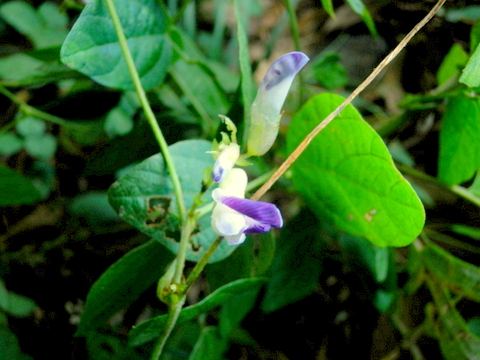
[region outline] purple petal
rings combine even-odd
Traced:
[[[288,78],[293,78],[303,67],[309,60],[309,59],[304,53],[300,52],[290,52],[280,57],[272,63],[264,78],[262,86],[263,85],[267,91],[268,90],[277,85]]]
[[[280,211],[275,205],[265,202],[257,201],[229,196],[223,196],[218,199],[221,203],[247,216],[252,219],[264,224],[266,224],[275,227],[282,227],[283,221]]]
[[[214,167],[213,165],[211,176],[213,181],[217,183],[221,181],[224,177],[226,174],[226,172],[224,168],[217,162],[215,162]]]
[[[269,224],[266,224],[253,219],[247,216],[246,219],[247,229],[243,232],[246,233],[265,233],[269,231],[270,231],[271,227]]]

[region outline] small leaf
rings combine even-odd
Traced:
[[[41,159],[47,160],[54,156],[57,148],[57,141],[55,137],[51,134],[46,133],[39,136],[29,136],[25,138],[24,145],[26,151],[32,156]]]
[[[303,153],[292,166],[294,184],[305,200],[321,219],[329,221],[344,231],[365,238],[377,246],[405,246],[412,242],[424,226],[425,214],[422,204],[411,186],[396,169],[385,145],[382,139],[361,117],[350,104],[321,132],[314,138]],[[291,152],[309,132],[343,102],[343,98],[333,94],[321,94],[312,98],[293,118],[287,134],[287,147]]]
[[[136,166],[122,178],[113,184],[109,191],[109,201],[120,217],[143,232],[159,241],[171,251],[176,254],[179,247],[179,232],[178,228],[179,220],[178,210],[172,184],[160,153],[145,160]],[[179,142],[169,147],[182,187],[186,207],[190,208],[196,196],[200,193],[202,186],[202,175],[205,168],[212,165],[213,161],[211,155],[206,152],[211,150],[211,143],[203,140],[188,140]],[[187,251],[187,261],[198,261],[217,237],[210,224],[210,215],[208,214],[199,219],[198,231],[193,235]],[[223,259],[236,249],[226,242],[222,242],[209,261],[214,262]],[[210,199],[210,192],[206,192],[204,199]]]
[[[0,165],[0,207],[18,204],[30,204],[40,199],[40,194],[31,181],[10,169]]]
[[[16,129],[19,134],[25,137],[30,136],[39,136],[44,134],[46,129],[46,125],[44,121],[32,116],[28,116],[23,119],[16,125]]]
[[[8,296],[9,304],[5,311],[9,314],[13,316],[20,317],[25,317],[31,314],[36,306],[36,303],[31,299],[22,295],[11,292],[9,292]]]
[[[334,53],[330,53],[319,57],[315,59],[310,70],[317,81],[323,86],[328,89],[333,89],[338,87],[342,87],[346,85],[348,80],[348,76],[347,72],[343,66],[340,62],[340,56]]]
[[[480,99],[461,96],[457,96],[449,99],[444,113],[442,119],[442,127],[440,131],[440,143],[438,173],[440,179],[450,184],[459,184],[471,179],[480,167],[480,153],[478,150],[480,147]]]
[[[23,141],[17,136],[13,133],[6,133],[0,135],[0,154],[8,156],[15,154],[21,150],[23,146]]]
[[[2,359],[15,360],[31,360],[32,358],[22,353],[20,347],[18,340],[15,334],[6,327],[7,326],[0,325],[0,355]]]
[[[138,296],[162,276],[166,266],[173,258],[171,254],[162,246],[157,242],[152,240],[136,248],[125,255],[106,270],[91,288],[87,296],[86,304],[82,314],[81,320],[77,331],[77,335],[85,335],[90,331],[99,327],[119,310],[127,306],[138,298]]]
[[[61,49],[61,61],[103,85],[109,87],[130,90],[134,89],[108,10],[103,0],[91,0],[85,7],[66,39]],[[140,0],[126,1],[113,0],[117,12],[144,89],[149,91],[163,80],[170,64],[172,50],[167,33],[167,17],[160,2],[153,0]]]
[[[218,330],[217,326],[208,326],[203,328],[199,338],[196,343],[188,360],[220,360],[224,359],[223,355],[228,348],[228,344],[226,339],[221,337]]]
[[[237,39],[239,50],[239,63],[241,75],[241,95],[244,109],[249,109],[253,101],[254,92],[253,91],[254,87],[252,79],[252,72],[250,60],[248,41],[247,25],[248,21],[248,16],[246,16],[244,7],[241,6],[241,2],[238,0],[234,0],[235,12],[235,16],[237,20]],[[246,125],[250,117],[250,111],[244,111],[244,120]]]
[[[467,63],[469,56],[460,44],[454,44],[449,51],[442,62],[437,73],[437,81],[439,86],[445,83],[453,77],[459,75],[461,70]]]
[[[28,37],[37,48],[44,48],[61,45],[67,34],[66,25],[69,18],[64,14],[60,13],[57,5],[50,2],[46,2],[39,7],[38,11],[33,8],[30,4],[22,1],[12,1],[5,4],[0,7],[0,15],[10,24],[22,34]]]
[[[194,305],[189,306],[183,309],[180,314],[177,321],[178,326],[188,321],[225,303],[228,299],[261,286],[266,282],[266,278],[251,278],[238,280],[228,284],[218,289],[204,299]],[[133,328],[130,333],[130,346],[138,346],[155,339],[163,330],[169,315],[165,314],[148,320]]]
[[[362,0],[345,0],[348,4],[356,14],[360,15],[360,16],[368,28],[371,34],[376,36],[377,35],[378,35],[375,25],[371,16],[367,9],[363,3]]]
[[[466,65],[460,77],[459,81],[464,84],[470,87],[476,87],[480,86],[480,45],[477,46],[474,52],[471,56]]]
[[[335,18],[335,14],[332,0],[321,0],[321,3],[323,8],[327,13],[330,17]]]

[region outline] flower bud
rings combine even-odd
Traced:
[[[310,59],[302,52],[290,52],[280,57],[272,63],[259,87],[256,97],[251,108],[251,121],[248,135],[247,146],[248,154],[260,156],[266,153],[271,147],[277,136],[281,117],[281,110],[292,83],[295,76]]]
[[[230,143],[220,152],[214,164],[212,171],[212,180],[218,183],[222,181],[228,173],[234,166],[240,155],[240,148],[238,144],[234,143]]]

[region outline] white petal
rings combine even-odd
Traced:
[[[234,210],[224,205],[217,203],[213,211],[211,224],[215,232],[220,235],[225,236],[239,235],[244,231],[247,226],[245,216]]]
[[[225,236],[225,238],[227,241],[229,245],[238,245],[244,242],[246,238],[246,235],[243,233],[240,234],[231,236]]]
[[[226,195],[233,196],[241,198],[245,198],[245,190],[248,182],[248,178],[246,173],[243,169],[237,168],[233,168],[225,177],[223,181],[219,185],[220,189],[224,190]]]

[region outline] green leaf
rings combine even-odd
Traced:
[[[131,92],[128,92],[123,94],[118,105],[109,112],[106,117],[104,127],[105,132],[111,137],[117,136],[121,136],[125,135],[129,133],[133,130],[134,126],[133,116],[140,105],[137,97],[135,93]]]
[[[177,321],[178,326],[188,321],[225,303],[228,299],[261,286],[266,282],[266,278],[251,278],[238,280],[228,284],[218,289],[204,299],[194,305],[189,306],[183,309],[180,314]],[[130,346],[138,346],[155,339],[163,330],[169,314],[165,314],[151,319],[133,328],[130,333]]]
[[[69,211],[75,216],[84,218],[90,226],[94,227],[102,224],[107,224],[120,219],[114,210],[113,210],[108,201],[107,192],[91,191],[90,192],[76,196],[69,207]]]
[[[25,137],[30,136],[39,136],[44,134],[46,129],[46,125],[44,121],[32,116],[28,116],[23,119],[16,125],[16,129],[19,134]]]
[[[237,39],[239,50],[239,62],[241,74],[241,90],[243,105],[245,110],[244,113],[244,120],[246,124],[250,118],[250,111],[248,111],[253,101],[253,87],[252,73],[250,61],[248,41],[247,26],[248,18],[245,14],[241,2],[238,0],[234,0],[235,12],[235,16],[237,20]]]
[[[352,105],[348,105],[327,127],[314,138],[303,153],[292,166],[292,179],[295,186],[320,219],[329,221],[341,229],[354,235],[363,237],[378,246],[405,246],[412,242],[424,227],[425,213],[421,202],[411,186],[396,169],[383,141],[378,135],[362,118]],[[287,147],[291,152],[309,132],[338,106],[345,99],[333,94],[321,94],[312,98],[292,119],[287,135]]]
[[[10,169],[0,165],[0,207],[18,204],[30,204],[40,199],[40,194],[30,180],[17,173]]]
[[[324,248],[323,244],[320,238],[323,234],[319,230],[317,223],[317,218],[310,212],[302,211],[298,216],[291,220],[281,232],[277,245],[276,253],[270,271],[270,280],[267,286],[266,293],[261,306],[263,311],[267,313],[275,311],[285,306],[301,299],[313,293],[318,286],[319,277],[323,268]]]
[[[353,11],[360,16],[368,28],[371,34],[375,36],[378,35],[375,25],[375,24],[368,10],[363,3],[362,0],[346,0],[346,1]]]
[[[431,306],[427,306],[427,324],[433,329],[433,333],[439,342],[442,353],[445,360],[468,360],[477,359],[480,352],[480,339],[469,331],[468,326],[455,306],[455,303],[448,291],[443,284],[427,277],[427,283],[434,299],[435,307]]]
[[[464,297],[480,302],[480,268],[474,265],[461,260],[429,241],[426,246],[420,253],[422,264],[427,267],[431,273],[445,284],[453,291]]]
[[[26,297],[7,290],[3,281],[4,280],[0,280],[0,308],[7,313],[14,316],[19,317],[24,317],[30,315],[33,311],[36,306],[35,302],[31,299]]]
[[[24,146],[27,153],[34,157],[47,160],[54,156],[57,148],[57,141],[55,137],[51,134],[48,133],[37,136],[35,135],[26,137],[24,142]]]
[[[145,160],[136,166],[122,178],[113,184],[109,191],[109,201],[120,217],[146,234],[159,241],[176,255],[179,247],[179,221],[178,210],[172,184],[160,153]],[[194,201],[194,197],[200,193],[202,186],[202,176],[205,169],[213,163],[212,155],[205,153],[211,150],[211,143],[203,140],[189,140],[179,142],[169,147],[170,152],[177,170],[183,190],[186,207],[190,208]],[[198,231],[193,235],[187,251],[187,261],[198,261],[213,242],[217,236],[210,225],[210,215],[208,214],[199,219]],[[223,242],[210,259],[210,263],[223,259],[235,250],[236,246],[230,246],[227,242]],[[210,191],[203,196],[208,202],[210,198]]]
[[[66,26],[68,21],[66,14],[60,13],[58,6],[50,2],[46,2],[39,7],[38,11],[34,9],[31,5],[26,2],[20,1],[10,1],[0,7],[0,16],[7,22],[14,27],[17,31],[26,36],[30,39],[36,48],[43,48],[61,45],[67,34]]]
[[[228,283],[238,279],[259,276],[264,274],[271,265],[275,255],[275,238],[272,232],[269,233],[249,234],[245,243],[240,246],[227,258],[221,261],[207,265],[206,272],[210,288],[214,290]],[[232,268],[237,271],[231,271]]]
[[[2,325],[0,328],[0,358],[4,359],[13,360],[31,360],[32,358],[22,353],[19,344],[18,340],[15,334],[6,327]]]
[[[467,63],[469,56],[460,44],[454,44],[449,51],[442,62],[437,73],[437,81],[439,86],[445,83],[453,77],[459,75],[461,70]]]
[[[165,268],[173,258],[171,254],[162,246],[157,242],[152,240],[136,248],[125,255],[107,269],[91,288],[87,296],[86,304],[82,314],[81,320],[77,331],[77,335],[85,335],[90,331],[99,327],[119,310],[127,306],[137,299],[139,295],[161,277],[164,272]]]
[[[471,179],[480,167],[480,153],[478,150],[480,146],[480,100],[476,98],[472,98],[463,96],[457,96],[449,99],[442,118],[442,127],[440,131],[440,143],[438,173],[440,179],[450,184],[459,184]]]
[[[261,289],[260,286],[249,290],[243,293],[233,297],[225,302],[220,311],[219,316],[219,331],[223,338],[228,338],[232,333],[240,324],[245,317],[255,305],[259,293]]]
[[[64,43],[61,50],[61,61],[103,85],[109,87],[130,90],[134,89],[115,31],[106,6],[104,0],[93,0],[88,2]],[[144,89],[149,90],[153,88],[163,80],[169,67],[172,53],[171,45],[167,33],[167,17],[160,2],[153,0],[137,0],[127,1],[113,0],[115,6]]]
[[[208,326],[203,328],[199,338],[196,343],[188,360],[222,360],[224,354],[228,348],[228,343],[226,339],[221,337],[218,330],[217,326]]]
[[[13,133],[6,133],[0,135],[0,154],[8,156],[15,154],[20,151],[23,147],[23,143],[22,139],[21,139]]]
[[[471,29],[470,36],[470,48],[472,52],[476,49],[480,42],[480,21],[477,21],[473,26]]]
[[[477,46],[474,52],[471,56],[466,65],[460,77],[459,81],[464,84],[470,87],[476,87],[480,86],[480,45]]]
[[[8,313],[13,316],[20,317],[24,317],[30,315],[33,311],[37,304],[31,299],[22,295],[11,292],[9,292],[9,306],[4,310]]]
[[[348,75],[344,67],[340,62],[340,55],[333,53],[322,55],[315,59],[310,70],[315,78],[318,82],[320,84],[328,89],[333,89],[338,87],[342,87],[346,85],[348,80]]]
[[[321,3],[323,8],[327,13],[330,17],[335,18],[335,14],[332,0],[321,0]]]
[[[228,105],[224,92],[218,86],[216,82],[209,73],[206,72],[203,66],[197,63],[189,63],[179,58],[171,68],[170,72],[176,82],[181,89],[185,96],[202,119],[204,124],[203,126],[207,133],[215,130],[220,122],[217,114],[226,114]]]

